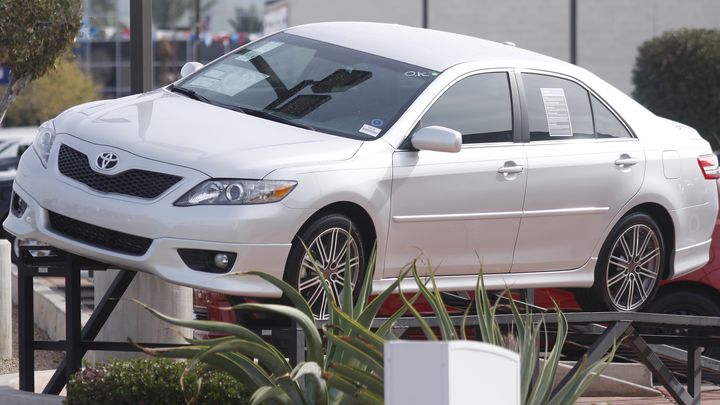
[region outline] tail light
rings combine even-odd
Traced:
[[[718,165],[718,160],[715,154],[710,154],[708,155],[703,155],[698,157],[698,163],[700,167],[705,179],[720,179],[720,168]]]

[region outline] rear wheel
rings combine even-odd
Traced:
[[[300,293],[307,301],[316,319],[323,320],[328,319],[329,315],[328,297],[322,285],[318,270],[328,282],[332,296],[339,302],[346,275],[346,260],[349,264],[350,276],[350,284],[353,289],[354,297],[358,291],[354,288],[362,278],[366,264],[365,250],[359,228],[350,218],[340,214],[329,214],[318,219],[300,233],[293,243],[285,269],[285,281],[296,287]]]
[[[643,213],[632,213],[621,219],[610,233],[601,250],[595,270],[595,280],[589,294],[581,289],[576,295],[578,302],[584,310],[595,311],[603,311],[607,310],[623,312],[640,311],[651,302],[658,289],[666,260],[666,250],[659,226],[651,217]]]

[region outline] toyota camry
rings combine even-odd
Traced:
[[[361,278],[374,246],[378,246],[373,291],[382,290],[398,278],[406,264],[422,253],[436,269],[437,288],[451,291],[472,289],[482,268],[487,288],[575,287],[587,309],[635,311],[649,304],[661,280],[679,277],[706,264],[718,205],[716,180],[720,174],[709,144],[692,128],[657,116],[585,69],[510,45],[439,31],[375,23],[323,23],[295,27],[254,41],[206,65],[187,63],[178,82],[151,92],[73,107],[40,127],[32,148],[20,160],[6,230],[20,238],[39,240],[64,250],[123,268],[151,273],[171,282],[236,295],[277,299],[282,293],[258,277],[241,273],[248,270],[264,271],[290,282],[308,299],[318,319],[328,316],[327,298],[313,263],[314,259],[336,295],[343,286],[348,259],[353,287]],[[411,280],[403,290],[418,288]]]

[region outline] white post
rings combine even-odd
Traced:
[[[12,357],[12,294],[10,250],[11,246],[9,242],[4,239],[0,241],[0,359],[7,359]]]
[[[474,341],[455,341],[443,342],[391,341],[384,344],[384,375],[385,387],[384,396],[386,405],[470,405],[480,403],[498,405],[520,405],[520,360],[517,354],[501,347]]]
[[[99,334],[96,340],[124,342],[130,336],[135,342],[162,343],[186,343],[181,336],[192,337],[192,330],[185,328],[178,328],[162,321],[137,304],[130,302],[127,298],[135,298],[141,302],[167,315],[178,318],[191,319],[192,315],[192,289],[172,284],[152,275],[139,272],[123,296],[126,300],[120,301]],[[108,270],[94,272],[95,303],[97,304],[117,274],[118,270]],[[116,359],[143,356],[136,352],[98,352],[88,352],[87,359],[94,362],[104,361],[111,357]]]

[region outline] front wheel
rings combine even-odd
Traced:
[[[581,291],[575,295],[583,310],[596,311],[606,310],[624,312],[639,311],[646,307],[657,292],[666,261],[666,250],[659,226],[651,217],[643,213],[634,213],[622,218],[610,233],[601,250],[595,270],[595,282],[588,295],[586,291]]]
[[[285,270],[285,281],[296,287],[299,292],[307,301],[316,319],[325,321],[329,316],[328,298],[322,285],[318,270],[328,282],[331,293],[336,302],[340,302],[341,295],[348,266],[350,271],[350,283],[354,293],[357,293],[356,285],[362,278],[366,263],[362,236],[358,228],[349,217],[339,214],[329,214],[318,219],[300,233],[293,242]]]

